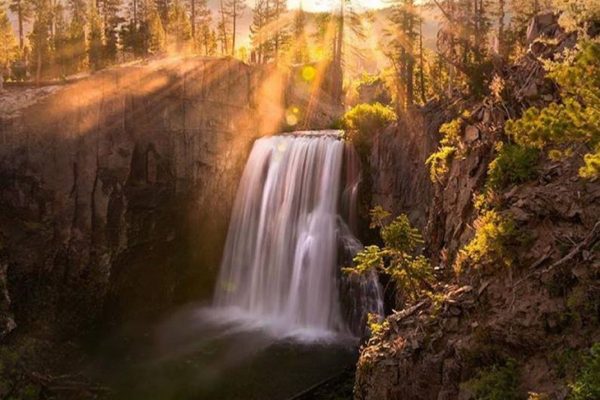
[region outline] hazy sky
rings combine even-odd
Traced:
[[[301,1],[305,10],[310,11],[326,11],[330,10],[335,7],[336,9],[339,5],[339,0],[288,0],[288,6],[291,8],[297,8]],[[380,8],[384,6],[385,0],[355,0],[354,3],[359,5],[364,8]],[[252,2],[252,0],[247,1]]]

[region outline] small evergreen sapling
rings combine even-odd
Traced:
[[[433,270],[428,260],[422,255],[417,255],[419,247],[423,245],[423,238],[417,229],[412,227],[407,216],[403,214],[394,219],[391,223],[386,223],[392,215],[379,206],[371,210],[371,228],[378,228],[385,247],[380,247],[376,245],[369,246],[357,254],[354,260],[355,266],[344,270],[348,273],[365,273],[375,269],[390,276],[398,288],[408,300],[416,300],[424,290],[430,289],[433,276]]]

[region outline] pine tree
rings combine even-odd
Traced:
[[[176,0],[171,3],[169,10],[169,18],[167,34],[169,43],[174,44],[177,51],[183,51],[188,45],[192,37],[191,32],[191,25],[184,6],[180,0]]]
[[[149,13],[148,18],[148,37],[149,39],[148,48],[151,53],[158,53],[164,50],[166,45],[166,35],[159,12],[154,8],[152,8]]]
[[[261,64],[265,62],[268,51],[267,35],[266,28],[268,21],[267,13],[268,15],[268,0],[256,0],[253,10],[253,17],[250,29],[250,35],[253,51],[252,49],[253,56],[251,57],[253,61]]]
[[[303,7],[303,2],[301,1],[298,9],[295,16],[293,26],[294,47],[294,51],[293,58],[295,63],[299,64],[308,62],[308,53],[306,37],[306,14]]]
[[[67,39],[68,43],[67,50],[69,57],[69,61],[67,69],[68,74],[79,72],[84,68],[86,57],[86,37],[85,30],[87,19],[87,15],[86,6],[84,0],[68,0],[68,7],[71,15],[71,19],[68,30]]]
[[[149,51],[150,42],[149,31],[149,22],[148,20],[150,12],[147,1],[131,0],[127,6],[126,21],[118,32],[124,52],[132,54],[135,57],[143,57],[147,55]]]
[[[423,18],[418,18],[419,30],[419,34],[418,32],[419,40],[419,84],[420,98],[423,105],[427,102],[427,97],[425,81],[425,58],[423,42],[423,32],[422,28],[423,24]]]
[[[219,21],[217,27],[217,39],[220,45],[220,50],[222,55],[226,55],[230,54],[229,50],[230,46],[231,36],[231,30],[230,17],[226,9],[224,0],[220,0],[219,5]]]
[[[414,103],[414,88],[415,56],[419,34],[417,29],[420,24],[420,18],[417,13],[414,0],[397,0],[393,5],[389,19],[393,26],[393,30],[386,33],[390,39],[386,47],[389,49],[386,54],[393,64],[397,77],[397,87],[398,91],[397,104],[400,111],[412,106]]]
[[[315,44],[317,49],[317,53],[323,55],[318,59],[320,60],[323,58],[332,58],[332,53],[333,47],[329,41],[328,34],[329,28],[333,22],[333,15],[330,13],[320,13],[315,16],[315,23],[316,27],[315,31],[311,34],[311,41]]]
[[[59,77],[65,77],[68,73],[70,56],[69,52],[68,27],[65,17],[65,11],[62,3],[58,3],[55,9],[54,22],[55,25],[53,38],[54,56],[54,63],[56,67],[56,72]]]
[[[101,69],[104,65],[103,54],[103,36],[101,20],[97,7],[91,4],[89,12],[89,32],[88,55],[89,68],[94,71]]]
[[[435,1],[443,16],[438,35],[437,47],[443,57],[453,68],[462,73],[462,78],[473,94],[480,94],[487,88],[486,83],[491,71],[491,63],[487,49],[490,27],[490,10],[488,10],[488,2],[483,0],[446,0],[442,2]]]
[[[254,58],[258,63],[266,63],[272,61],[277,61],[282,53],[289,47],[291,36],[289,30],[289,25],[283,17],[287,10],[287,0],[258,0],[253,11],[253,21],[250,29],[253,48]]]
[[[31,3],[34,20],[32,30],[29,36],[29,39],[32,46],[32,53],[33,61],[32,66],[34,70],[36,82],[39,82],[42,76],[46,71],[49,66],[51,58],[50,37],[51,8],[48,0],[33,0]]]
[[[273,0],[272,12],[269,17],[270,25],[273,26],[273,34],[271,39],[273,52],[273,58],[278,61],[282,53],[286,50],[289,45],[290,39],[291,37],[289,31],[289,24],[285,23],[283,16],[287,11],[287,0]]]
[[[213,56],[217,54],[218,47],[217,34],[216,30],[208,28],[208,33],[206,37],[205,50],[205,55],[209,56]]]
[[[154,8],[160,17],[162,26],[165,31],[169,30],[168,29],[168,16],[170,4],[170,0],[154,0],[153,10]]]
[[[339,0],[338,6],[331,14],[328,18],[324,18],[321,23],[327,24],[318,30],[328,32],[332,27],[334,32],[331,44],[331,60],[325,89],[331,96],[334,102],[341,105],[343,100],[344,67],[346,55],[346,50],[354,47],[350,41],[360,41],[364,40],[366,36],[363,27],[363,19],[371,17],[369,13],[360,12],[360,2],[353,0]],[[326,33],[322,33],[325,37]]]
[[[104,43],[103,54],[104,63],[109,64],[113,63],[116,61],[118,46],[119,25],[123,22],[123,18],[120,15],[122,0],[101,0],[99,10],[103,28]]]
[[[9,71],[10,63],[17,57],[17,42],[13,32],[11,24],[5,9],[5,5],[0,1],[0,90],[3,79],[9,75]]]
[[[226,19],[231,25],[230,29],[231,45],[231,51],[230,55],[234,56],[236,51],[236,43],[238,27],[239,19],[243,14],[246,8],[245,0],[227,0],[222,4],[223,12],[227,18]]]
[[[505,60],[507,56],[507,44],[505,32],[506,18],[506,0],[498,0],[497,5],[495,12],[495,16],[497,19],[497,27],[496,40],[495,53],[499,56],[501,60]]]
[[[24,47],[24,26],[30,19],[32,13],[30,3],[26,0],[12,0],[10,4],[10,11],[16,15],[18,24],[19,46],[20,51],[22,52]]]
[[[192,17],[191,21],[192,25],[192,36],[194,40],[194,46],[199,53],[208,56],[211,52],[212,42],[212,33],[211,29],[212,19],[212,12],[208,6],[207,0],[192,0],[195,4],[195,10],[191,13]]]

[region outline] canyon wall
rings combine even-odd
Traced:
[[[434,187],[429,177],[429,169],[426,163],[427,157],[437,149],[439,141],[439,127],[448,117],[441,106],[437,103],[429,103],[424,109],[411,111],[402,117],[397,123],[385,130],[375,135],[369,157],[369,161],[371,176],[371,207],[379,205],[390,211],[394,216],[403,213],[408,215],[412,223],[424,232],[426,227],[434,197]]]
[[[422,227],[426,215],[425,250],[436,269],[432,292],[387,317],[361,350],[355,384],[355,400],[468,400],[483,397],[477,393],[477,384],[495,388],[494,396],[503,397],[510,389],[517,393],[513,396],[562,400],[569,396],[568,382],[572,382],[581,364],[563,361],[575,354],[588,354],[592,345],[600,340],[600,290],[598,285],[600,229],[600,181],[580,178],[581,155],[591,150],[582,146],[575,149],[577,156],[556,160],[541,152],[529,178],[508,182],[504,185],[488,186],[489,165],[498,154],[498,142],[510,142],[505,130],[507,120],[516,118],[532,106],[543,108],[561,99],[556,84],[548,78],[540,60],[550,59],[575,44],[575,35],[560,31],[554,15],[539,15],[532,22],[533,32],[544,32],[551,40],[533,43],[526,55],[500,71],[506,92],[503,98],[491,95],[483,99],[450,98],[442,112],[427,106],[420,111],[421,117],[408,116],[394,128],[377,136],[371,159],[373,174],[373,205],[382,204],[393,211],[407,213],[418,227]],[[460,116],[459,150],[448,162],[448,172],[433,185],[412,182],[416,177],[425,175],[427,167],[418,164],[431,152],[431,130],[421,123],[421,118],[435,126],[442,113],[442,121]],[[472,243],[461,256],[478,251],[486,256],[459,263],[453,262],[467,243]],[[497,379],[500,369],[514,376],[509,383]],[[402,128],[403,124],[414,125],[414,130]]]
[[[66,85],[33,89],[12,89],[2,94],[0,113],[0,287],[3,293],[0,302],[0,331],[6,333],[17,325],[36,331],[67,327],[76,332],[99,320],[114,321],[151,316],[176,303],[209,296],[216,273],[237,185],[253,140],[258,136],[275,132],[282,116],[282,83],[277,74],[230,59],[179,58],[158,60],[113,68]]]

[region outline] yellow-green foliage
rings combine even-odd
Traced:
[[[378,314],[368,313],[368,321],[367,323],[370,331],[373,336],[377,335],[384,332],[389,326],[389,323],[387,319],[382,320],[382,316],[376,315]]]
[[[342,119],[342,124],[345,129],[356,131],[362,135],[372,135],[385,127],[397,119],[395,112],[390,108],[379,103],[373,104],[359,104],[347,112]]]
[[[505,187],[510,184],[523,183],[537,176],[535,168],[539,158],[539,150],[514,144],[507,144],[499,143],[497,149],[498,153],[496,158],[489,164],[487,186],[492,189],[500,189]]]
[[[426,161],[426,163],[430,169],[430,178],[432,182],[441,183],[449,171],[449,163],[451,159],[457,151],[456,147],[450,146],[444,146],[440,147],[438,151],[430,155]]]
[[[460,138],[462,131],[463,126],[463,122],[462,118],[458,118],[444,124],[440,128],[440,132],[443,136],[440,142],[441,146],[457,146],[460,142]]]
[[[503,365],[496,365],[479,371],[476,377],[466,382],[464,386],[474,394],[474,398],[478,400],[524,400],[525,396],[519,391],[520,377],[520,372],[514,360],[509,360]]]
[[[600,343],[595,343],[591,349],[589,355],[585,356],[583,365],[575,381],[568,385],[571,390],[569,400],[591,400],[600,399]]]
[[[563,100],[561,104],[553,103],[543,109],[539,109],[535,107],[528,109],[520,119],[506,122],[506,131],[520,146],[542,149],[548,147],[552,150],[570,148],[578,144],[584,143],[593,148],[594,152],[584,156],[585,164],[580,171],[580,175],[587,178],[597,177],[600,173],[598,166],[598,146],[600,142],[600,44],[590,40],[585,40],[578,44],[577,49],[570,54],[566,54],[562,62],[545,64],[549,72],[548,76],[556,82],[560,88]]]
[[[559,21],[560,25],[567,31],[570,32],[578,30],[585,32],[587,25],[592,21],[600,19],[600,3],[596,0],[553,0],[553,5],[557,12],[560,16]]]
[[[463,118],[457,118],[442,125],[439,131],[442,137],[438,151],[430,155],[426,162],[426,163],[430,168],[430,177],[432,181],[438,183],[442,182],[449,170],[449,162],[451,161],[452,157],[456,155],[458,150],[462,148],[461,136],[463,125]]]
[[[528,395],[528,400],[550,400],[550,398],[547,394],[543,393],[530,392]]]
[[[348,132],[348,137],[353,143],[357,151],[364,157],[370,151],[372,138],[375,133],[380,131],[393,122],[397,120],[395,112],[390,108],[379,103],[373,104],[359,104],[347,112],[342,118],[341,123],[342,128]]]
[[[389,213],[379,206],[371,211],[372,222],[371,227],[379,228],[384,244],[383,249],[375,245],[369,246],[358,253],[354,260],[355,266],[350,268],[344,268],[345,273],[365,273],[374,269],[389,275],[393,280],[400,291],[409,299],[413,300],[417,298],[423,289],[428,287],[433,277],[433,271],[429,262],[424,256],[416,254],[418,249],[423,243],[423,238],[417,229],[412,227],[406,214],[401,215],[388,224],[386,220],[390,217]]]
[[[494,210],[490,210],[483,213],[475,222],[475,237],[460,251],[456,261],[455,268],[457,272],[461,272],[466,265],[475,266],[499,264],[506,266],[512,265],[513,260],[510,251],[507,247],[517,239],[518,235],[517,229],[513,221],[503,216]]]
[[[584,156],[584,166],[581,167],[579,171],[580,176],[584,177],[589,179],[597,177],[600,173],[600,144],[596,146],[594,153],[589,153]]]
[[[10,62],[16,58],[17,54],[17,43],[12,28],[10,20],[2,3],[0,1],[0,79],[2,76],[4,68],[8,66]]]

